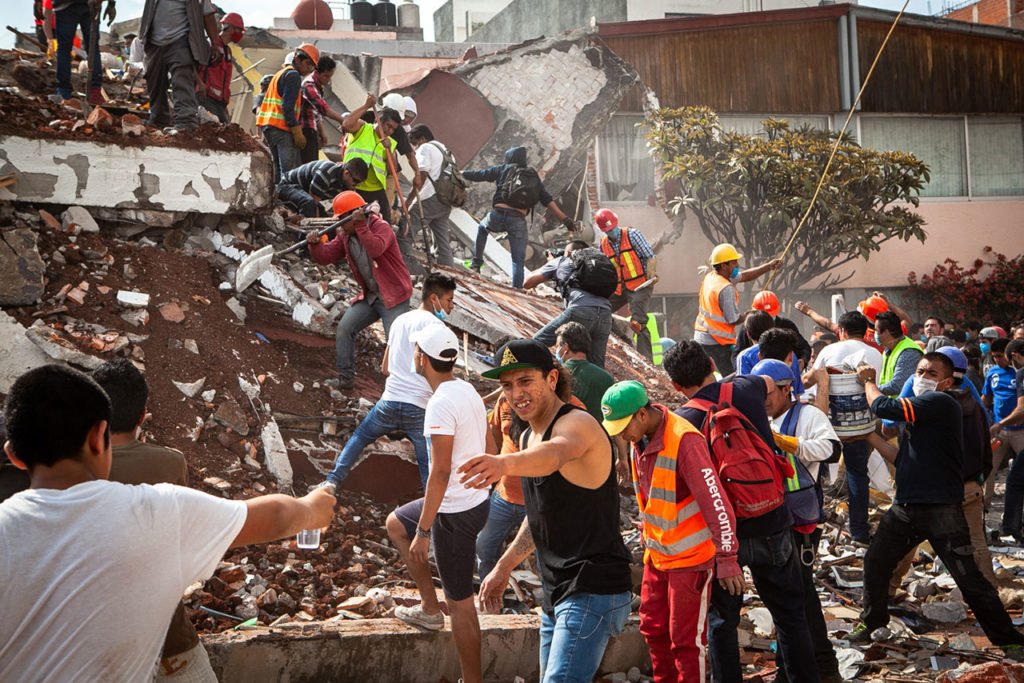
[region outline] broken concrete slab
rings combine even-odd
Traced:
[[[50,357],[35,344],[27,338],[26,329],[12,317],[0,310],[0,348],[4,349],[0,356],[0,393],[7,394],[12,384],[20,375],[29,370],[52,362]]]
[[[188,398],[193,398],[202,391],[206,378],[203,377],[193,382],[181,382],[173,380],[171,381],[177,389]]]
[[[80,206],[70,206],[61,216],[63,229],[69,233],[76,234],[79,232],[98,233],[100,229],[92,215],[84,208]]]
[[[274,196],[273,169],[269,154],[263,148],[253,152],[230,152],[207,149],[197,150],[156,146],[125,146],[80,140],[38,139],[16,136],[0,136],[0,174],[17,173],[18,183],[0,189],[0,199],[41,204],[67,204],[70,199],[84,206],[95,207],[223,214],[234,212],[249,213],[270,207]]]
[[[41,324],[25,329],[25,336],[48,356],[52,359],[70,364],[91,371],[96,369],[102,365],[104,361],[81,351],[52,328]]]
[[[293,481],[293,472],[287,449],[279,428],[275,420],[271,419],[263,428],[261,435],[264,452],[264,458],[267,469],[277,482],[282,490],[291,490]]]
[[[135,292],[124,290],[119,290],[116,296],[117,302],[123,306],[144,308],[148,306],[150,301],[150,295],[145,293]]]
[[[20,306],[33,305],[39,302],[45,290],[45,276],[46,268],[38,251],[36,234],[33,230],[22,228],[0,231],[0,306]]]
[[[245,412],[241,408],[237,402],[228,395],[221,403],[213,416],[213,420],[232,430],[241,436],[248,436],[250,429]]]

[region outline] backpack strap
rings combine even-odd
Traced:
[[[797,427],[800,413],[802,409],[803,405],[800,401],[796,401],[787,414],[787,415],[781,426],[780,432],[785,435],[790,436],[795,436],[795,431]]]

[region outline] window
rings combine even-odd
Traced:
[[[724,130],[741,133],[762,135],[762,122],[770,117],[788,122],[791,130],[796,130],[806,125],[819,130],[829,130],[829,118],[825,116],[811,116],[768,114],[723,114],[718,116],[720,124]]]
[[[598,138],[598,174],[600,199],[609,202],[647,202],[649,196],[654,193],[654,161],[648,152],[645,137],[645,128],[638,126],[643,120],[643,115],[615,115]]]
[[[903,151],[911,153],[930,167],[931,180],[921,191],[921,197],[962,197],[968,195],[964,118],[898,117],[878,117],[862,116],[860,121],[861,143],[864,147],[886,151]]]
[[[1024,126],[1021,118],[992,118],[970,117],[968,123],[972,195],[981,197],[1019,195],[1024,194]]]

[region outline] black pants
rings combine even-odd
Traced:
[[[1015,629],[999,598],[996,590],[980,571],[975,561],[968,525],[960,502],[948,504],[894,504],[882,519],[868,549],[864,562],[864,610],[861,618],[870,631],[889,623],[888,600],[889,581],[899,561],[912,549],[927,539],[950,572],[989,640],[996,646],[1024,645],[1024,636]]]
[[[287,208],[308,218],[318,217],[321,213],[321,207],[314,197],[300,187],[300,186],[282,183],[277,186],[277,196]]]
[[[777,634],[779,653],[785,661],[787,680],[793,683],[816,683],[820,680],[806,617],[803,580],[791,529],[787,528],[772,536],[741,539],[738,557],[739,563],[750,568],[756,590],[773,617]],[[714,580],[709,618],[709,650],[713,678],[716,683],[741,683],[742,678],[737,631],[742,603],[742,596],[732,596]]]
[[[814,660],[819,672],[823,679],[827,677],[833,680],[840,680],[838,664],[833,646],[828,636],[826,624],[814,580],[814,565],[819,542],[823,531],[819,527],[810,534],[793,533],[797,551],[804,589],[804,609],[814,652]],[[788,680],[784,663],[784,656],[781,649],[775,659],[779,670],[774,683],[784,683]]]
[[[304,164],[319,160],[319,153],[320,149],[319,140],[319,129],[303,127],[303,133],[307,144],[300,152],[301,163]]]
[[[377,201],[380,207],[380,215],[387,222],[391,223],[391,212],[386,191],[382,189],[375,191],[369,191],[356,189],[358,193],[368,204]]]
[[[732,345],[701,345],[705,352],[714,362],[715,368],[723,377],[732,373],[735,371],[732,358]]]

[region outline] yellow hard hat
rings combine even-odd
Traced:
[[[710,261],[712,266],[714,266],[731,261],[741,259],[742,256],[731,243],[723,243],[716,246],[711,253]]]

